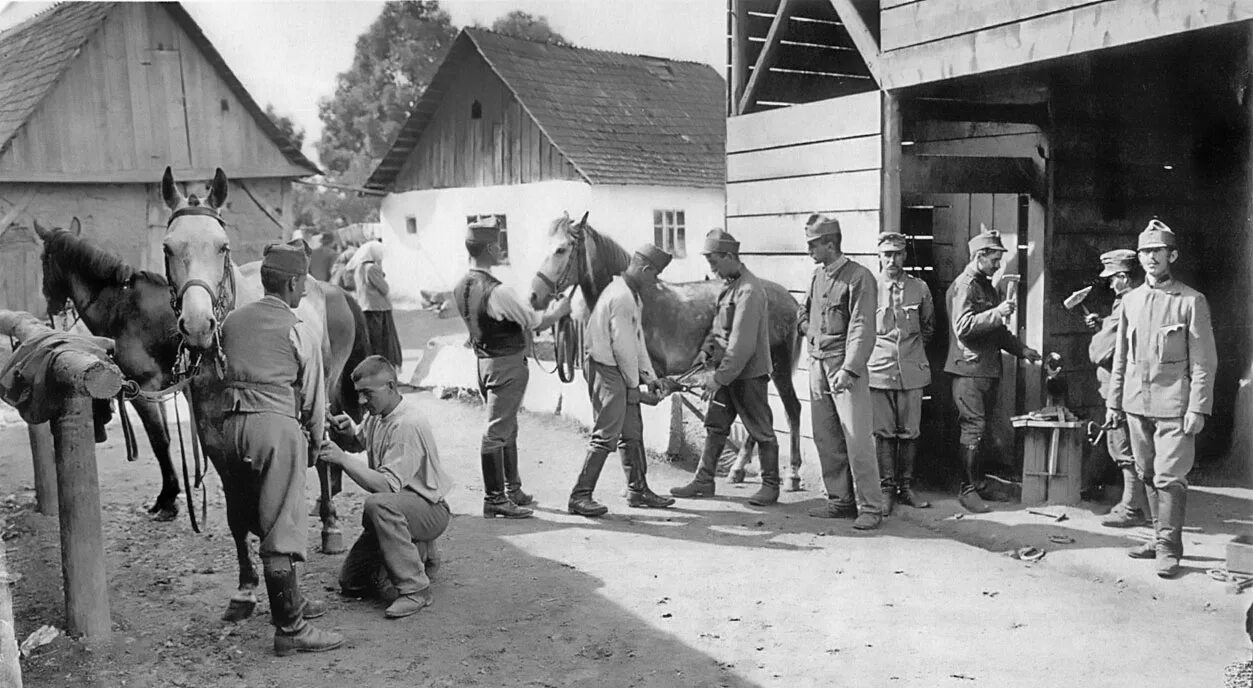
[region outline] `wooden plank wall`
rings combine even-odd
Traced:
[[[729,118],[728,127],[727,230],[741,242],[742,258],[755,274],[785,286],[802,302],[815,266],[807,255],[803,229],[810,213],[827,213],[839,218],[843,229],[843,252],[877,272],[876,238],[880,230],[881,102],[878,90],[834,99]],[[802,404],[802,450],[811,455],[807,360],[801,360],[795,382]],[[786,418],[771,386],[776,429],[786,435]]]
[[[167,164],[181,177],[193,174],[211,177],[214,167],[222,167],[229,175],[241,177],[305,176],[310,172],[289,162],[165,9],[155,3],[122,3],[106,18],[100,31],[91,39],[0,160],[0,181],[105,182],[144,182],[158,179]]]
[[[396,179],[394,190],[400,192],[424,189],[472,187],[521,184],[554,179],[581,181],[582,177],[557,149],[482,58],[476,54],[462,63],[461,72],[451,83],[457,84],[446,95]],[[472,104],[478,102],[481,118],[471,119]]]

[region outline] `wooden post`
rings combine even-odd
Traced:
[[[8,572],[5,548],[0,541],[0,686],[16,688],[22,688],[21,671],[19,661],[19,648],[15,631],[10,585],[13,579]],[[0,526],[4,525],[0,517]]]
[[[48,422],[34,425],[28,425],[28,436],[33,463],[37,510],[41,515],[52,516],[58,512],[58,501],[54,452],[54,446],[50,427]]]
[[[61,506],[60,515],[61,548],[66,610],[66,624],[69,633],[96,639],[106,638],[111,633],[111,626],[96,463],[95,458],[91,398],[75,394],[66,399],[61,415],[51,422],[56,451],[58,493]]]
[[[902,120],[899,96],[887,91],[881,91],[881,137],[882,159],[881,186],[881,232],[901,232],[902,192],[901,178],[902,138]]]
[[[731,79],[728,85],[730,100],[730,115],[740,115],[739,104],[748,79],[748,69],[746,52],[748,47],[747,24],[748,17],[747,8],[743,0],[730,0],[731,30],[730,34],[731,48]]]

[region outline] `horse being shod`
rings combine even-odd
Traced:
[[[84,324],[94,335],[112,338],[115,343],[113,358],[126,377],[145,391],[157,391],[174,382],[172,372],[178,349],[179,337],[166,279],[150,272],[136,270],[116,256],[80,237],[81,225],[75,217],[68,229],[47,230],[35,221],[35,231],[43,242],[42,261],[42,289],[50,316],[59,315],[70,302]],[[137,398],[130,401],[141,420],[161,470],[162,488],[149,512],[156,521],[168,521],[177,517],[179,485],[169,448],[170,441],[161,404]]]
[[[643,317],[642,325],[649,355],[658,376],[681,375],[691,370],[701,347],[711,328],[722,283],[715,281],[672,283],[659,281],[656,288],[640,294]],[[566,215],[552,222],[546,256],[533,281],[530,299],[532,308],[543,309],[559,293],[577,283],[590,311],[613,277],[622,273],[630,262],[630,254],[611,238],[598,232],[588,223],[586,214],[576,223]],[[790,433],[789,491],[800,491],[800,407],[792,377],[799,354],[800,337],[797,331],[797,302],[785,288],[774,282],[762,280],[767,290],[770,327],[771,378],[784,406]],[[732,481],[742,481],[744,467],[751,455],[755,442],[747,438],[731,469]]]
[[[163,242],[168,282],[184,346],[202,361],[201,370],[192,385],[198,431],[205,451],[221,477],[227,504],[228,523],[236,545],[240,568],[239,587],[224,618],[235,620],[249,616],[255,605],[258,580],[246,543],[250,525],[248,515],[240,512],[237,496],[244,490],[222,468],[226,440],[221,432],[225,415],[224,384],[217,370],[220,354],[218,332],[224,318],[235,307],[264,297],[259,278],[260,261],[237,267],[231,259],[229,239],[218,211],[227,197],[228,179],[218,168],[206,199],[181,194],[168,166],[162,180],[162,197],[172,212]],[[359,421],[362,413],[349,375],[355,366],[368,355],[368,338],[364,316],[357,304],[338,288],[309,277],[306,292],[295,314],[320,335],[331,414],[346,413]],[[328,554],[345,551],[332,498],[339,491],[340,472],[330,473],[325,463],[317,463],[320,488],[319,513],[322,523],[322,550]]]

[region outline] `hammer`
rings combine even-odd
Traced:
[[[1054,514],[1037,510],[1027,509],[1027,513],[1045,517],[1052,519],[1057,522],[1068,520],[1068,516],[1064,513],[1060,514]]]
[[[1091,313],[1084,304],[1084,302],[1094,287],[1090,286],[1079,289],[1074,292],[1064,300],[1063,304],[1066,309],[1073,311],[1076,306],[1082,307],[1084,314],[1087,315]]]

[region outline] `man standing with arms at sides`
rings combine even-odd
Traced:
[[[397,596],[384,613],[387,618],[404,618],[431,604],[429,568],[436,566],[435,541],[445,530],[451,517],[445,498],[452,481],[443,470],[431,428],[425,416],[400,394],[395,369],[386,358],[374,355],[361,362],[351,374],[355,389],[369,415],[360,427],[347,414],[330,418],[333,429],[350,440],[349,450],[367,452],[367,462],[347,454],[332,442],[324,441],[318,458],[330,464],[341,466],[354,482],[371,494],[363,502],[363,532],[349,552],[341,568],[340,585],[344,594],[364,596],[376,593],[379,569],[383,569]]]
[[[227,442],[224,463],[232,485],[246,487],[243,505],[252,530],[260,537],[259,549],[275,629],[274,652],[281,656],[298,652],[316,652],[337,648],[344,642],[340,634],[318,630],[305,620],[323,614],[325,609],[306,600],[301,593],[296,563],[305,561],[306,535],[305,473],[323,439],[326,400],[320,340],[298,319],[294,311],[304,294],[309,262],[302,241],[275,245],[266,247],[259,276],[266,295],[262,299],[236,308],[224,319],[220,341],[226,359],[225,390],[226,413],[222,429]]]
[[[471,344],[476,355],[479,386],[487,408],[489,420],[481,445],[481,461],[485,493],[483,517],[528,518],[533,512],[524,506],[533,501],[531,495],[522,491],[518,466],[517,415],[530,377],[526,357],[529,332],[547,327],[571,311],[568,298],[558,298],[543,315],[526,306],[512,288],[504,285],[490,273],[490,269],[500,263],[499,229],[495,217],[470,224],[464,242],[473,266],[452,291],[455,303],[469,332]]]
[[[994,416],[998,400],[1002,350],[1033,362],[1039,362],[1042,358],[1037,351],[1024,345],[1005,324],[1016,310],[1016,303],[1008,299],[1002,301],[990,278],[1000,269],[1003,255],[1007,250],[1002,243],[999,232],[981,227],[981,233],[968,241],[970,262],[948,288],[946,296],[950,325],[948,356],[945,371],[952,376],[952,396],[958,411],[960,430],[960,455],[964,474],[958,502],[972,513],[984,513],[990,510],[979,493],[985,478],[979,467],[979,453],[987,432],[988,419]]]
[[[873,446],[873,416],[867,364],[875,344],[876,282],[870,270],[842,255],[842,234],[838,219],[812,214],[804,228],[810,257],[820,266],[815,269],[808,293],[798,313],[799,327],[809,346],[810,396],[814,440],[822,468],[827,503],[808,512],[812,516],[822,518],[855,517],[854,529],[871,530],[880,526],[884,512],[879,473]]]
[[[878,240],[881,269],[877,294],[878,302],[875,345],[868,363],[870,392],[872,401],[876,447],[885,514],[890,516],[895,502],[918,508],[928,508],[930,504],[913,494],[912,483],[920,426],[923,390],[931,381],[930,367],[925,348],[934,335],[935,315],[932,296],[928,284],[904,271],[906,237],[898,233],[883,233]]]
[[[1179,258],[1175,233],[1155,218],[1138,237],[1138,259],[1145,272],[1145,283],[1123,296],[1108,398],[1107,426],[1126,421],[1138,472],[1145,486],[1149,512],[1155,523],[1155,541],[1128,551],[1131,558],[1156,559],[1158,576],[1171,579],[1178,574],[1183,553],[1182,530],[1186,512],[1187,476],[1194,463],[1196,435],[1201,432],[1212,409],[1217,357],[1207,300],[1200,292],[1172,278],[1171,265]]]
[[[712,272],[725,281],[709,335],[703,345],[700,358],[713,372],[705,421],[707,435],[702,455],[693,480],[687,485],[671,488],[671,495],[684,498],[710,497],[715,494],[714,472],[737,414],[750,436],[759,443],[762,487],[748,500],[751,505],[763,506],[777,503],[779,492],[778,442],[775,436],[767,386],[771,365],[767,295],[760,281],[739,259],[739,241],[719,228],[707,233],[702,251]]]
[[[568,503],[569,513],[597,518],[608,512],[607,507],[593,500],[593,492],[607,456],[616,450],[620,450],[628,485],[628,505],[632,507],[661,508],[672,506],[676,500],[655,495],[646,482],[647,460],[643,444],[639,384],[646,384],[653,393],[669,388],[655,375],[645,344],[639,293],[643,290],[655,288],[659,275],[670,263],[673,256],[651,244],[646,244],[635,252],[623,274],[614,278],[601,294],[588,319],[586,334],[588,352],[587,381],[595,419],[586,458]]]
[[[1143,282],[1135,250],[1118,249],[1101,254],[1102,271],[1100,277],[1107,280],[1115,295],[1111,312],[1105,319],[1094,313],[1085,316],[1085,324],[1095,332],[1089,346],[1090,361],[1097,366],[1096,373],[1102,398],[1107,400],[1117,337],[1117,328],[1121,313],[1123,296]],[[1106,445],[1109,456],[1121,470],[1123,478],[1123,494],[1119,503],[1112,508],[1101,524],[1110,527],[1125,528],[1148,524],[1147,501],[1144,486],[1137,472],[1127,426],[1125,422],[1106,428]]]

